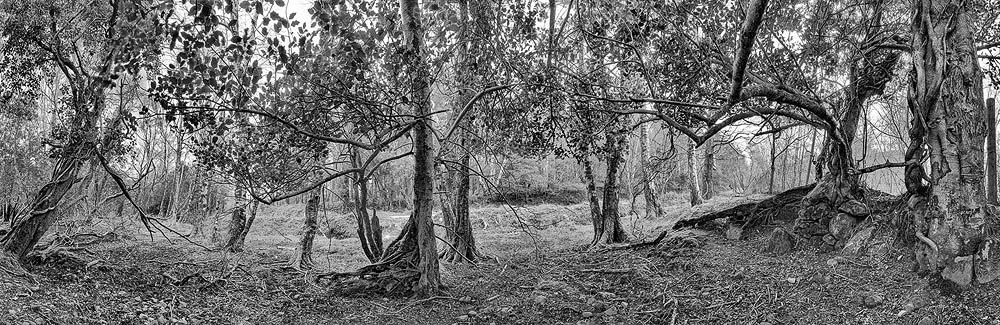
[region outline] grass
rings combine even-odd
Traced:
[[[877,324],[913,324],[926,318],[936,324],[1000,324],[998,286],[983,287],[960,293],[942,292],[908,269],[910,255],[898,248],[881,257],[847,258],[805,250],[782,256],[761,254],[762,240],[728,241],[718,232],[690,231],[677,234],[658,247],[629,250],[587,251],[591,230],[586,205],[545,205],[518,208],[516,216],[506,207],[490,206],[474,208],[473,221],[481,250],[495,259],[479,266],[443,265],[442,278],[448,286],[447,296],[418,302],[404,297],[346,296],[310,281],[318,272],[351,270],[365,264],[356,239],[317,238],[314,257],[319,269],[307,274],[284,268],[297,242],[301,207],[292,205],[263,209],[248,239],[248,250],[238,255],[207,250],[178,239],[154,239],[136,232],[133,239],[88,246],[90,256],[104,261],[91,266],[55,261],[32,267],[36,283],[0,283],[0,324],[556,324],[829,324],[854,323]],[[677,203],[664,208],[669,215],[659,220],[645,220],[631,213],[622,220],[635,240],[650,238],[692,209]],[[394,236],[404,219],[406,212],[379,212],[387,226],[386,237]],[[735,204],[733,199],[717,199],[694,209],[698,211]],[[341,220],[345,217],[328,212],[325,220]]]

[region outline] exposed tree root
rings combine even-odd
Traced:
[[[728,222],[742,227],[746,229],[779,221],[785,223],[789,223],[797,217],[803,197],[815,188],[815,183],[793,188],[759,201],[742,204],[719,211],[714,211],[680,220],[672,228],[679,229],[687,227],[703,227],[713,220],[728,218]],[[895,196],[877,190],[866,188],[865,194],[873,213],[890,211],[894,209]]]
[[[406,224],[398,237],[384,251],[378,262],[361,268],[353,272],[333,272],[317,275],[316,282],[325,281],[327,285],[338,288],[345,295],[365,293],[399,294],[403,295],[412,293],[420,278],[420,273],[417,268],[420,260],[420,256],[417,244],[417,230],[412,218]]]

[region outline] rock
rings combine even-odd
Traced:
[[[997,246],[1000,241],[993,239],[988,239],[981,244],[979,251],[976,255],[974,272],[978,283],[983,284],[989,283],[999,278],[1000,278],[1000,250]]]
[[[867,205],[857,200],[850,200],[845,202],[838,207],[838,211],[848,214],[852,216],[861,218],[869,216],[871,213],[871,211]]]
[[[875,293],[864,297],[864,298],[863,302],[866,307],[872,308],[877,307],[883,304],[884,302],[884,297],[880,294]]]
[[[925,316],[916,324],[919,325],[934,325],[936,324],[930,316]]]
[[[546,300],[547,302],[547,297],[543,295],[538,295],[533,298],[534,303],[540,305],[545,304]]]
[[[842,242],[848,240],[851,236],[855,226],[857,225],[857,219],[854,217],[846,213],[839,213],[830,221],[829,228],[830,234],[837,240]]]
[[[549,280],[540,280],[535,286],[535,290],[550,291],[560,292],[570,294],[576,294],[577,290],[565,282],[561,281]]]
[[[741,226],[735,224],[729,223],[726,232],[726,238],[730,240],[738,240],[742,239],[743,229]]]
[[[792,251],[794,242],[791,234],[779,227],[774,229],[767,241],[764,250],[764,252],[776,254],[786,254]]]
[[[600,301],[593,297],[590,297],[587,301],[587,306],[589,306],[590,307],[592,311],[600,313],[607,309],[607,304],[601,301]]]
[[[798,279],[793,277],[789,277],[791,278],[787,278],[786,281],[792,284],[796,284],[794,283],[798,282]]]
[[[613,316],[618,314],[618,310],[617,307],[612,307],[603,312],[603,315],[608,316]]]
[[[870,226],[861,229],[854,233],[847,242],[842,250],[844,254],[853,255],[857,255],[863,252],[865,247],[868,243],[869,239],[872,238],[874,227]]]
[[[970,285],[972,281],[973,271],[974,257],[972,254],[967,256],[956,256],[951,264],[946,266],[941,272],[941,276],[946,279],[951,281],[961,287],[966,287]]]

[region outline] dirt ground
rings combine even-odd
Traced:
[[[95,260],[87,264],[53,261],[31,267],[35,280],[20,283],[0,282],[0,324],[21,324],[850,324],[1000,324],[1000,287],[993,285],[959,293],[943,291],[909,270],[909,253],[896,249],[879,258],[850,258],[807,250],[781,256],[762,254],[762,239],[728,240],[719,232],[693,231],[673,234],[660,245],[636,249],[587,251],[591,229],[585,206],[544,205],[519,208],[516,215],[501,206],[478,207],[473,212],[478,244],[494,261],[475,266],[443,265],[442,275],[449,288],[446,296],[416,301],[406,297],[346,296],[313,282],[314,275],[332,270],[347,271],[365,264],[356,239],[317,238],[314,258],[319,267],[309,273],[286,268],[297,241],[302,206],[288,205],[263,209],[248,239],[248,250],[238,255],[208,250],[174,236],[169,240],[139,232],[114,241],[89,245],[74,251]],[[669,216],[661,220],[644,220],[631,214],[623,220],[634,241],[647,240],[673,223],[676,218],[690,214],[690,208],[678,204],[667,208]],[[388,236],[395,236],[406,212],[381,212]],[[321,212],[321,225],[337,225],[338,215]],[[733,200],[718,199],[699,209],[712,209]],[[181,234],[190,230],[174,225]]]

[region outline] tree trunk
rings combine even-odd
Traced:
[[[840,104],[842,114],[838,121],[841,127],[827,129],[823,147],[816,166],[818,179],[815,188],[803,198],[802,208],[794,224],[794,229],[797,236],[811,244],[818,245],[827,250],[840,247],[852,236],[853,227],[859,220],[868,216],[870,209],[861,201],[863,194],[859,187],[859,176],[854,171],[855,167],[851,148],[865,102],[872,96],[882,93],[886,85],[892,78],[894,68],[899,58],[898,51],[887,49],[861,49],[854,55],[849,72],[849,83],[844,92],[843,99]],[[879,28],[883,23],[880,14],[876,14],[869,23],[867,40],[879,34]],[[880,13],[881,9],[877,3],[873,12]]]
[[[907,161],[919,162],[926,156],[922,146],[926,146],[930,173],[928,183],[924,183],[925,172],[922,164],[914,163],[907,167],[907,188],[911,197],[909,201],[918,242],[915,249],[917,269],[921,273],[939,274],[944,279],[961,287],[969,286],[975,279],[980,283],[990,282],[998,276],[997,253],[987,249],[996,242],[985,238],[984,232],[987,218],[995,218],[985,210],[987,201],[984,191],[983,145],[987,131],[982,89],[982,73],[978,63],[971,27],[976,15],[970,2],[951,0],[916,1],[914,19],[911,26],[913,55],[908,104],[914,117],[911,127],[911,146],[907,153]]]
[[[607,167],[604,191],[603,209],[595,223],[595,233],[591,246],[594,247],[610,244],[621,243],[627,241],[627,237],[620,223],[618,183],[618,175],[621,163],[624,159],[623,154],[625,143],[624,135],[613,131],[607,134],[606,152],[607,154]]]
[[[770,156],[769,161],[770,162],[769,169],[768,193],[771,194],[775,193],[774,182],[775,184],[775,174],[776,170],[775,166],[776,158],[776,151],[778,132],[771,132],[770,152]]]
[[[357,232],[364,253],[372,264],[378,261],[383,252],[382,234],[379,220],[376,214],[368,215],[368,208],[369,202],[368,193],[368,181],[365,177],[363,171],[356,174],[352,190],[348,195],[353,203],[353,213],[358,224]],[[360,168],[364,163],[360,155],[360,149],[356,147],[352,147],[351,163],[354,168]]]
[[[451,124],[456,126],[455,138],[441,145],[448,161],[445,165],[445,194],[441,202],[442,213],[444,217],[445,235],[444,239],[448,246],[441,255],[442,260],[452,263],[475,263],[481,256],[475,245],[469,213],[470,172],[469,171],[471,135],[469,130],[472,126],[473,113],[466,114],[464,120],[457,120],[462,109],[471,99],[470,90],[479,84],[478,80],[484,49],[484,39],[489,38],[488,20],[485,14],[488,9],[482,1],[474,1],[470,4],[467,0],[460,1],[460,16],[463,26],[459,36],[455,58],[456,78],[459,85],[458,94],[452,104]]]
[[[58,148],[57,157],[50,180],[36,194],[30,205],[30,213],[13,227],[0,241],[2,252],[0,258],[0,270],[6,269],[16,274],[21,274],[19,261],[31,251],[58,216],[56,209],[61,200],[77,181],[81,166],[93,156],[97,139],[97,122],[105,106],[103,82],[94,80],[80,86],[82,90],[74,92],[73,101],[74,115],[70,124],[72,128],[66,143],[62,148]]]
[[[987,177],[987,197],[990,204],[998,204],[997,172],[996,133],[996,116],[995,99],[991,98],[986,100],[987,110],[986,116],[987,138],[986,144],[987,146],[987,161],[986,165]]]
[[[170,205],[171,207],[169,215],[165,214],[165,216],[169,216],[173,220],[178,221],[180,220],[181,200],[182,191],[181,191],[184,175],[184,166],[182,160],[182,156],[183,134],[180,120],[178,120],[176,130],[177,143],[174,151],[175,155],[175,160],[173,198]]]
[[[687,144],[687,154],[686,158],[687,166],[687,180],[689,188],[690,198],[690,202],[692,206],[701,205],[703,202],[699,185],[699,180],[696,159],[696,150],[695,141],[686,138]]]
[[[599,197],[597,193],[595,175],[593,169],[592,163],[588,157],[581,160],[584,168],[584,176],[586,184],[591,218],[594,231],[594,236],[591,244],[593,245],[597,243],[598,239],[603,232],[603,221],[601,205]]]
[[[313,268],[314,264],[312,257],[312,252],[315,235],[318,229],[317,225],[319,198],[320,194],[318,190],[313,190],[309,192],[304,213],[304,221],[302,237],[291,262],[291,266],[300,269],[309,269]]]
[[[702,172],[702,176],[701,191],[703,199],[710,199],[717,193],[714,185],[715,179],[715,164],[716,144],[720,141],[716,138],[706,141],[707,145],[704,149],[704,158]]]
[[[639,153],[641,174],[640,174],[645,204],[645,217],[650,218],[654,217],[658,219],[663,216],[663,210],[659,203],[656,186],[653,177],[651,157],[649,150],[649,144],[651,140],[649,136],[648,123],[643,123],[640,128],[639,146],[640,148]],[[653,109],[651,102],[646,109]]]
[[[411,291],[418,297],[430,297],[441,291],[441,283],[437,249],[432,220],[434,180],[433,120],[430,114],[430,79],[423,46],[423,30],[420,19],[421,15],[417,0],[399,0],[403,41],[402,58],[408,91],[408,103],[412,109],[413,116],[419,119],[414,126],[412,135],[414,152],[414,211],[400,235],[384,252],[378,263],[363,268],[356,273],[376,273],[375,277],[380,279],[391,278],[393,282],[388,288],[396,290]]]
[[[246,197],[246,190],[240,185],[235,185],[234,198],[235,202],[231,219],[227,242],[225,246],[230,252],[242,252],[244,247],[245,234],[249,231],[249,219],[247,215],[247,207],[248,203]]]

